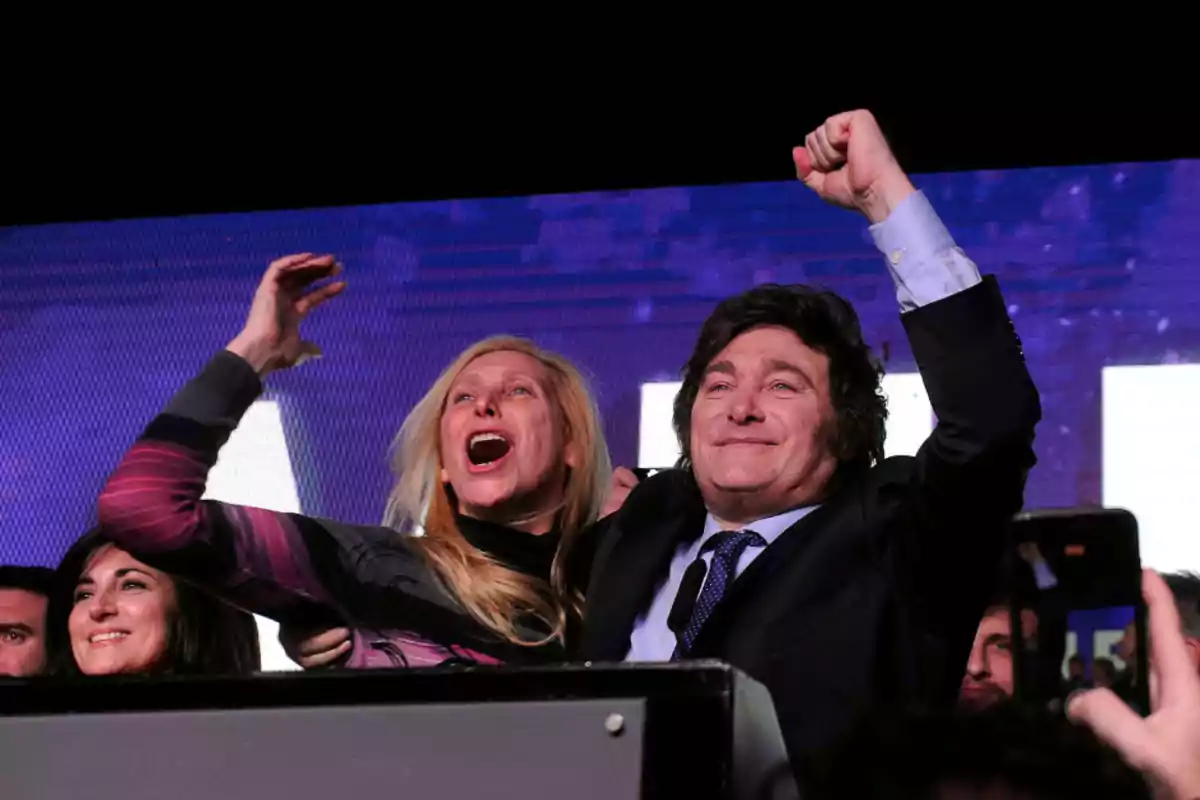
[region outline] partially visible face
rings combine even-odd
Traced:
[[[81,672],[87,675],[131,674],[152,672],[161,665],[167,653],[171,621],[176,611],[175,587],[170,577],[138,561],[124,551],[110,545],[97,550],[79,578],[74,595],[74,603],[68,619],[68,631],[74,658]]]
[[[981,709],[1013,696],[1015,690],[1012,647],[1013,643],[1010,617],[1008,608],[996,607],[989,610],[980,622],[960,689],[960,704],[968,708]],[[1022,614],[1022,625],[1027,637],[1036,636],[1037,618],[1031,610],[1023,609]]]
[[[742,523],[779,513],[817,499],[838,466],[830,445],[834,413],[830,398],[828,357],[806,346],[794,332],[778,326],[764,326],[741,334],[711,360],[692,408],[690,431],[693,472],[709,509],[724,522]]]
[[[457,498],[460,512],[471,517],[501,521],[523,518],[556,507],[563,496],[567,467],[576,465],[574,449],[566,441],[564,427],[549,390],[550,378],[547,367],[534,357],[514,351],[496,351],[472,360],[453,381],[441,419],[440,436],[443,480],[451,485]]]
[[[42,672],[46,665],[45,625],[47,598],[37,593],[15,588],[0,589],[0,675],[23,677],[36,675]]]

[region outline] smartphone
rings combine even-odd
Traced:
[[[1030,511],[1017,515],[1012,526],[1009,585],[1015,699],[1058,709],[1072,691],[1106,685],[1142,716],[1149,713],[1145,607],[1141,591],[1141,568],[1136,517],[1124,509],[1089,508]]]

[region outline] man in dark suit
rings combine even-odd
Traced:
[[[864,343],[857,316],[845,299],[807,287],[762,286],[721,303],[702,329],[673,412],[682,452],[679,468],[658,473],[636,487],[613,519],[595,558],[578,655],[590,661],[726,660],[766,685],[772,694],[794,764],[831,744],[861,713],[901,702],[953,706],[979,621],[993,592],[1008,520],[1020,509],[1041,405],[995,279],[981,277],[899,166],[872,115],[858,111],[832,117],[793,152],[799,177],[824,200],[864,213],[896,283],[903,321],[938,422],[916,457],[882,458],[886,404],[880,390],[881,371]]]

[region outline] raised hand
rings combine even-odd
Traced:
[[[334,281],[321,285],[317,283],[341,274],[341,267],[331,255],[316,256],[310,253],[281,257],[270,264],[259,285],[244,327],[227,348],[250,363],[261,376],[275,370],[292,367],[311,357],[320,356],[320,350],[313,344],[302,339],[299,332],[299,324],[314,308],[343,291],[347,284],[343,281]]]
[[[1177,607],[1170,589],[1156,572],[1143,571],[1143,592],[1148,608],[1148,616],[1152,713],[1144,720],[1107,688],[1084,692],[1071,698],[1067,710],[1071,718],[1086,725],[1121,754],[1129,764],[1143,772],[1155,785],[1162,797],[1177,800],[1190,800],[1200,797],[1200,679],[1185,643]]]
[[[896,160],[873,115],[865,109],[834,115],[806,137],[805,144],[793,149],[793,158],[799,178],[828,203],[863,212],[872,224],[882,222],[900,202],[915,190]]]

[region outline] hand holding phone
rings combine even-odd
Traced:
[[[1085,724],[1115,749],[1133,766],[1141,770],[1174,797],[1185,798],[1200,797],[1200,678],[1185,643],[1175,599],[1167,585],[1157,573],[1147,569],[1143,575],[1143,591],[1148,610],[1150,633],[1150,677],[1154,687],[1153,710],[1147,719],[1141,719],[1109,689],[1098,689],[1073,696],[1067,708],[1068,716]]]
[[[1142,599],[1136,518],[1125,510],[1096,508],[1034,511],[1017,515],[1012,528],[1013,557],[1010,588],[1015,693],[1018,700],[1058,708],[1072,692],[1096,686],[1109,688],[1140,714],[1149,713],[1148,677],[1145,667],[1145,607]]]

